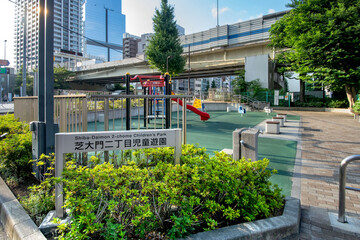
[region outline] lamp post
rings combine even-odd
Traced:
[[[6,60],[6,44],[7,40],[4,40],[4,60]]]
[[[171,56],[167,56],[166,63],[166,72],[168,72],[168,60],[173,57]]]
[[[219,1],[217,0],[217,26],[219,26]]]

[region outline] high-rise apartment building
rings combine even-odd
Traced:
[[[59,64],[63,63],[70,64],[76,64],[77,59],[81,58],[84,49],[83,32],[83,11],[85,0],[54,0],[54,48],[55,64]],[[38,52],[39,48],[38,44],[39,18],[39,4],[38,0],[17,0],[15,10],[15,62],[17,71],[23,64],[24,42],[24,37],[26,40],[26,55],[27,69],[29,70],[36,69],[38,65]]]
[[[98,61],[117,60],[122,59],[122,37],[125,32],[125,15],[122,14],[122,0],[54,0],[54,50],[55,64],[59,64],[66,67],[75,67],[79,61],[92,58]],[[24,42],[24,37],[26,40],[26,61],[27,69],[30,71],[38,67],[38,58],[39,4],[39,0],[16,0],[15,15],[15,60],[16,70],[20,69],[23,64]]]
[[[125,15],[122,14],[122,0],[86,0],[85,15],[85,36],[87,37],[85,47],[85,52],[88,57],[98,59],[96,60],[110,61],[122,59],[122,47],[123,35],[125,32]]]
[[[136,56],[138,52],[138,43],[139,43],[141,39],[137,36],[131,35],[129,33],[125,33],[123,36],[123,59],[136,57]]]

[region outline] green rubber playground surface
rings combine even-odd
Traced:
[[[271,161],[268,167],[271,170],[276,169],[278,173],[272,176],[270,179],[272,183],[277,184],[283,189],[282,193],[287,196],[291,196],[292,182],[291,178],[293,174],[295,160],[296,156],[297,142],[295,141],[282,140],[266,138],[258,138],[258,155],[259,159],[267,158]]]
[[[189,113],[187,116],[187,143],[192,144],[199,144],[200,147],[205,147],[212,156],[214,151],[220,151],[225,148],[232,149],[232,132],[237,128],[246,128],[253,127],[266,119],[270,119],[277,114],[272,114],[268,116],[262,112],[248,112],[242,117],[238,112],[209,112],[210,116],[209,120],[205,122],[200,121],[197,115]],[[284,140],[273,139],[258,137],[258,155],[259,159],[267,158],[270,160],[269,169],[275,169],[279,172],[270,178],[274,184],[278,184],[283,190],[283,194],[287,196],[291,195],[292,182],[291,179],[293,173],[294,163],[296,155],[297,142]],[[301,117],[292,115],[286,117],[290,120],[299,120]]]
[[[232,132],[237,128],[252,128],[266,119],[270,119],[277,114],[273,113],[268,115],[262,112],[248,112],[242,116],[236,112],[214,111],[209,111],[210,119],[207,121],[201,121],[199,116],[192,112],[187,111],[187,144],[198,144],[199,147],[205,147],[210,155],[214,155],[214,151],[220,151],[225,148],[232,149]],[[289,196],[291,192],[292,183],[291,178],[293,173],[294,163],[296,155],[297,142],[259,137],[258,142],[259,150],[258,155],[259,159],[268,158],[270,161],[269,169],[277,169],[279,173],[271,177],[272,182],[279,185],[283,190],[283,194]],[[132,118],[132,128],[136,129],[140,123],[140,128],[144,128],[143,121],[143,117],[139,118]],[[114,125],[114,130],[125,130],[125,122],[120,120],[115,120]],[[176,114],[172,114],[172,127],[176,129]],[[289,115],[286,117],[290,120],[300,120],[299,116]],[[95,130],[94,123],[88,123],[88,131]],[[99,132],[103,130],[103,123],[98,123],[96,128]],[[113,121],[111,119],[108,126],[112,131]],[[162,120],[158,120],[157,124],[161,124]]]

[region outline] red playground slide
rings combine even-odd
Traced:
[[[201,120],[204,121],[208,120],[210,117],[210,115],[208,113],[204,112],[201,111],[191,105],[186,105],[186,108],[199,115]],[[178,102],[181,105],[179,106],[183,106],[183,104],[182,100],[173,98],[172,101]]]

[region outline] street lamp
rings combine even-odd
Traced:
[[[166,72],[168,72],[168,60],[173,57],[171,56],[167,56],[166,63]]]
[[[217,0],[217,28],[219,25],[219,1]]]
[[[109,63],[110,59],[110,49],[108,45],[109,40],[108,37],[108,11],[115,11],[112,9],[110,9],[106,7],[104,7],[105,11],[105,40],[107,47],[107,60]]]
[[[7,40],[4,40],[4,60],[6,60],[6,44]]]

